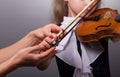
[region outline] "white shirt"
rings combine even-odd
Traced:
[[[76,37],[74,32],[74,28],[59,44],[56,49],[57,51],[57,52],[56,56],[58,57],[65,62],[70,65],[74,67],[75,67],[75,69],[73,77],[93,77],[92,73],[91,69],[92,71],[92,67],[89,65],[94,62],[99,55],[104,51],[102,46],[101,43],[97,42],[87,43],[80,43],[82,55],[82,59],[80,56],[78,52],[77,47]],[[66,25],[66,24],[70,22],[73,18],[69,17],[64,17],[64,21],[60,24],[62,24],[61,26],[63,29]],[[72,26],[76,23],[72,23],[74,24],[70,26]]]

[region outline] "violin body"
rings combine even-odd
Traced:
[[[120,40],[120,22],[119,22],[120,20],[117,21],[116,19],[116,15],[117,16],[119,15],[117,10],[115,10],[108,8],[101,8],[103,9],[99,9],[93,12],[90,16],[86,18],[86,20],[83,19],[78,25],[75,30],[75,34],[76,33],[79,40],[79,41],[84,42],[89,42],[98,41],[102,38],[111,38],[115,40]],[[98,18],[95,18],[96,17]]]

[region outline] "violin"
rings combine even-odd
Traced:
[[[98,41],[102,38],[112,38],[114,40],[120,40],[120,16],[117,10],[114,10],[110,8],[101,8],[103,9],[99,9],[93,12],[89,17],[85,18],[82,19],[82,20],[78,25],[75,30],[75,32],[77,36],[79,41],[84,42],[89,42]]]

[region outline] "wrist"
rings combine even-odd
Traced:
[[[19,61],[15,60],[14,58],[10,58],[8,62],[10,64],[8,64],[11,69],[13,69],[13,70],[18,68],[19,66]]]
[[[12,49],[13,47],[15,51],[19,51],[19,50],[24,48],[33,46],[37,44],[38,44],[38,40],[33,33],[29,32],[31,33],[29,33],[24,37],[20,40],[14,44],[13,43]]]
[[[36,36],[33,30],[32,32],[28,33],[25,38],[28,39],[30,44],[28,45],[33,46],[40,43],[40,41],[39,37]]]

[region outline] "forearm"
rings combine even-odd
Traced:
[[[7,47],[0,50],[0,63],[1,63],[5,61],[15,54],[15,53],[21,49],[32,46],[37,43],[36,40],[36,38],[32,38],[35,36],[33,36],[29,34],[27,35],[19,41],[14,44],[12,44],[12,45]]]

